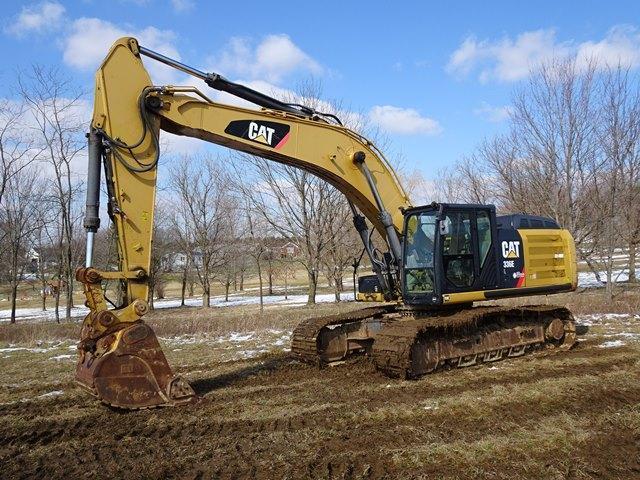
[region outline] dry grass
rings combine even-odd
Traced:
[[[342,302],[338,304],[327,303],[293,308],[268,306],[262,314],[257,306],[244,306],[206,309],[195,307],[189,307],[160,309],[150,312],[144,320],[154,329],[158,336],[169,337],[180,335],[221,335],[233,332],[241,332],[271,329],[282,329],[291,330],[303,319],[362,308],[362,304],[351,302]],[[52,322],[19,322],[15,324],[0,323],[0,346],[7,344],[34,345],[48,341],[60,341],[78,338],[82,319],[78,318],[68,322],[64,321],[59,324]]]
[[[168,336],[186,334],[224,334],[232,332],[241,332],[277,328],[291,330],[303,319],[362,308],[362,304],[351,302],[342,302],[337,304],[327,303],[289,308],[282,306],[269,306],[261,313],[258,306],[246,306],[210,309],[200,308],[168,309],[157,310],[144,318],[155,330],[161,336]]]

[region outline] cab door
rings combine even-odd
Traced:
[[[496,287],[495,256],[495,240],[496,236],[495,211],[492,207],[477,206],[467,207],[460,206],[446,209],[440,221],[440,238],[442,293],[452,293],[490,289]]]

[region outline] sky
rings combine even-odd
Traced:
[[[427,179],[434,178],[436,171],[471,153],[483,138],[506,130],[511,95],[524,84],[532,68],[553,57],[577,56],[578,60],[596,57],[603,62],[623,64],[633,70],[640,68],[640,1],[612,1],[460,2],[297,1],[223,2],[199,0],[91,0],[30,2],[4,1],[0,37],[0,99],[15,96],[12,82],[16,71],[36,63],[56,66],[90,97],[94,72],[113,41],[121,36],[136,36],[141,44],[202,70],[213,71],[268,93],[294,89],[310,77],[321,83],[323,98],[339,101],[345,110],[355,112],[385,134],[391,155],[402,156],[405,170],[420,170]],[[199,80],[145,61],[155,83],[193,84],[206,91],[207,87]],[[176,154],[202,149],[202,142],[173,140],[169,148]],[[231,99],[212,95],[226,102]]]

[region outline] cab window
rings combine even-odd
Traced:
[[[411,215],[407,220],[404,259],[405,286],[408,293],[418,293],[433,292],[435,279],[434,270],[434,252],[436,229],[435,212],[423,212]]]
[[[471,226],[471,216],[470,212],[449,212],[443,220],[443,263],[446,280],[454,286],[459,288],[472,286],[474,278],[474,262]]]
[[[476,216],[476,221],[478,237],[480,269],[482,269],[484,265],[491,246],[491,226],[489,213],[486,211],[478,210]]]

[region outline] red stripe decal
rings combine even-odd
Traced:
[[[277,149],[280,149],[288,141],[290,134],[290,132],[286,134],[284,138],[282,138],[280,142],[273,148]]]
[[[522,275],[518,280],[516,286],[516,288],[519,288],[523,286],[525,279],[525,271],[524,267],[522,271]]]

